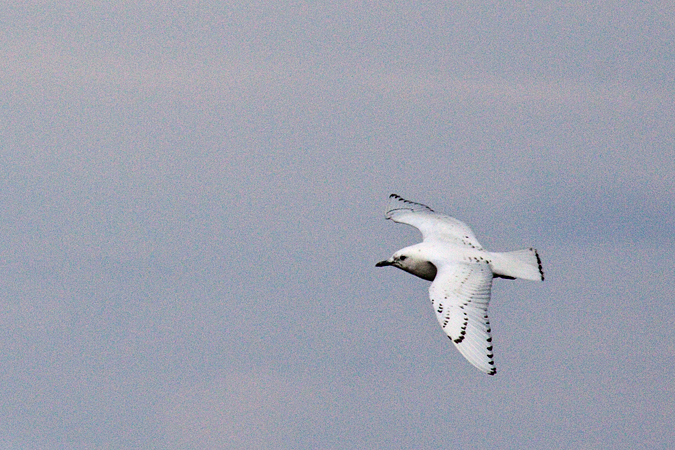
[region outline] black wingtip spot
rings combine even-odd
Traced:
[[[538,265],[538,269],[540,273],[541,277],[541,280],[544,281],[545,279],[542,263],[539,255],[536,249],[532,248],[531,250],[533,251],[536,257]]]
[[[453,343],[458,344],[462,342],[464,338],[464,336],[463,335],[459,335],[461,336],[455,339],[450,336],[447,337],[453,342]]]
[[[424,208],[430,212],[434,212],[435,211],[426,205],[419,203],[411,201],[405,199],[399,195],[394,193],[391,193],[389,197],[391,200],[392,198],[407,204],[420,206],[420,207]]]

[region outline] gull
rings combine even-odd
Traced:
[[[430,299],[437,318],[443,330],[463,356],[474,366],[488,375],[496,375],[491,330],[487,310],[490,299],[493,278],[538,280],[544,280],[544,273],[539,255],[534,248],[501,253],[488,251],[483,248],[470,228],[464,223],[449,216],[437,213],[428,206],[407,200],[396,194],[391,194],[385,215],[386,219],[416,227],[422,234],[422,242],[399,250],[388,259],[377,263],[376,267],[393,266],[433,283],[429,287]]]

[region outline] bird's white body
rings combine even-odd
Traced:
[[[439,322],[445,332],[468,361],[481,370],[491,375],[496,373],[493,357],[491,331],[487,314],[493,277],[512,279],[544,280],[541,262],[536,250],[530,249],[501,253],[487,251],[482,247],[469,227],[461,221],[445,215],[435,213],[432,209],[424,205],[406,200],[392,193],[385,217],[399,223],[407,224],[418,228],[424,237],[422,242],[397,251],[390,259],[380,262],[377,266],[391,265],[431,282],[429,290],[431,300]]]

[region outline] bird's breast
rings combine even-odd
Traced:
[[[434,280],[437,273],[437,269],[431,262],[418,260],[413,262],[405,267],[400,267],[405,271],[423,279],[430,281]]]

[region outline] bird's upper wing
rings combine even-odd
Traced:
[[[422,234],[424,240],[431,239],[435,239],[447,241],[451,241],[474,248],[482,249],[482,247],[468,225],[454,218],[441,214],[436,213],[432,209],[425,205],[406,200],[396,194],[391,194],[389,198],[389,202],[385,213],[385,217],[395,222],[407,224],[417,228]]]
[[[480,370],[490,375],[494,375],[496,371],[493,358],[491,331],[487,311],[490,299],[493,275],[487,263],[472,263],[450,262],[446,264],[437,264],[438,272],[429,289],[431,300],[438,320],[444,331],[467,360]]]

